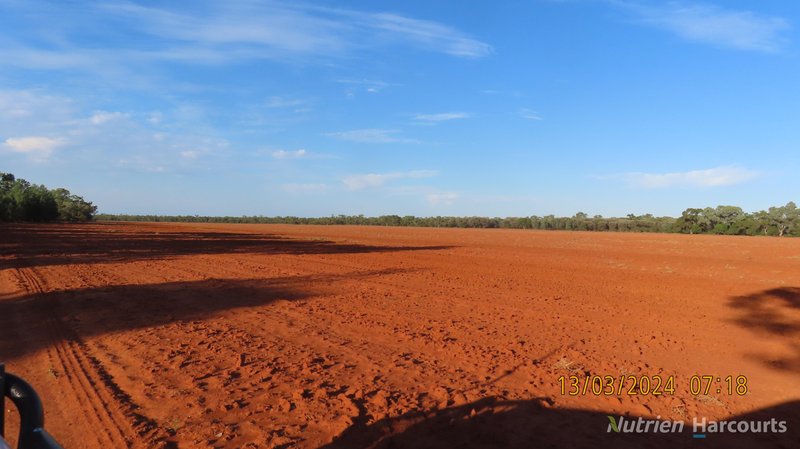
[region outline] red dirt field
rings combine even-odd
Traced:
[[[3,225],[0,229],[0,360],[38,389],[46,408],[46,429],[67,448],[221,448],[692,447],[800,447],[800,239],[642,234],[363,227],[99,223],[76,225]],[[788,432],[775,434],[709,434],[702,442],[692,439],[691,433],[635,436],[607,432],[610,414],[690,421],[694,418],[788,421]],[[620,394],[562,394],[559,376],[673,376],[675,393],[627,395],[627,384]],[[710,374],[715,382],[706,394],[691,395],[690,377]],[[725,376],[747,376],[746,395],[728,394]]]

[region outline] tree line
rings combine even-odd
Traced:
[[[30,221],[34,222],[57,221],[85,221],[92,220],[96,211],[97,207],[86,201],[80,196],[72,194],[65,188],[49,189],[43,185],[32,184],[24,179],[16,178],[13,174],[0,172],[0,221]]]
[[[90,220],[109,221],[285,224],[396,226],[464,228],[492,228],[613,232],[648,232],[671,233],[781,236],[800,236],[800,211],[794,202],[751,213],[746,212],[740,207],[723,205],[712,208],[688,208],[678,217],[628,214],[624,217],[606,217],[579,212],[571,217],[558,217],[553,215],[517,217],[445,216],[424,217],[391,215],[372,217],[361,215],[333,215],[329,217],[259,216],[142,215],[114,214],[95,214],[98,207],[63,188],[49,189],[42,185],[33,184],[12,174],[0,172],[0,221],[86,221]]]
[[[493,228],[619,232],[643,232],[742,235],[800,236],[800,210],[791,202],[784,206],[772,207],[765,211],[747,213],[737,206],[724,206],[686,209],[679,218],[629,214],[625,217],[604,217],[600,215],[593,216],[580,212],[571,217],[542,216],[516,217],[442,216],[426,217],[387,215],[375,217],[367,217],[363,215],[336,215],[328,217],[262,216],[212,216],[182,215],[176,216],[152,215],[98,214],[95,219],[106,221],[188,222],[205,223],[297,224],[330,225],[357,225],[466,228]]]
[[[686,209],[675,223],[675,232],[738,235],[749,235],[796,236],[800,235],[800,211],[794,202],[790,202],[783,206],[774,207],[754,213],[746,213],[740,207],[732,206],[719,206],[715,208],[708,207],[704,209],[694,208]]]

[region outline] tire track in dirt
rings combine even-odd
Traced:
[[[92,356],[89,348],[80,338],[59,319],[57,312],[60,305],[56,302],[52,304],[44,304],[49,316],[45,319],[52,343],[47,351],[51,370],[55,378],[62,371],[69,387],[68,391],[83,412],[80,417],[85,420],[87,425],[85,429],[94,431],[83,434],[93,436],[101,447],[125,448],[154,447],[154,443],[165,440],[162,436],[157,434],[157,426],[150,420],[137,412],[138,407],[124,391],[117,385],[98,359]],[[21,284],[31,299],[46,292],[45,285],[33,268],[16,269]]]
[[[20,284],[25,292],[30,295],[37,295],[43,293],[44,289],[40,281],[38,275],[33,268],[20,268],[15,270]]]
[[[114,419],[110,410],[101,398],[100,390],[84,364],[82,364],[75,348],[71,342],[65,341],[65,337],[56,318],[51,318],[47,320],[55,341],[53,349],[56,355],[54,364],[63,370],[70,387],[70,392],[75,398],[75,402],[79,404],[89,428],[96,429],[92,434],[100,445],[106,447],[131,447],[120,424]]]

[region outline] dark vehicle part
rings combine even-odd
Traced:
[[[63,449],[44,429],[44,414],[42,404],[34,389],[26,382],[15,375],[5,372],[4,364],[0,364],[0,390],[2,394],[0,398],[0,449],[10,449],[4,438],[5,398],[7,397],[15,404],[20,416],[20,428],[17,449]]]

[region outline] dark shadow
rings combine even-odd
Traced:
[[[188,228],[185,232],[167,228],[162,231],[157,227],[140,226],[135,228],[128,224],[112,223],[72,224],[0,224],[0,268],[20,268],[47,265],[82,263],[103,263],[165,258],[178,256],[204,254],[340,254],[449,249],[449,246],[387,246],[338,243],[328,240],[294,239],[269,234],[222,232],[198,232]]]
[[[787,357],[779,358],[755,355],[768,366],[778,369],[800,373],[800,287],[782,287],[767,290],[749,295],[732,297],[728,305],[739,312],[739,316],[733,320],[734,323],[752,331],[760,338],[766,338],[783,343],[793,351],[793,355]]]
[[[408,270],[375,270],[332,275],[315,275],[260,279],[230,280],[220,279],[154,284],[111,286],[34,294],[0,301],[0,360],[7,361],[53,344],[54,341],[83,337],[139,328],[154,327],[171,323],[201,320],[222,311],[246,307],[263,306],[279,300],[297,301],[325,292],[338,282],[383,276]]]
[[[703,439],[694,437],[693,422],[691,416],[680,433],[650,433],[646,434],[616,433],[610,430],[609,414],[619,423],[619,415],[583,410],[551,408],[545,400],[512,401],[485,398],[472,403],[437,411],[408,413],[399,417],[383,419],[367,424],[369,417],[363,416],[331,443],[319,449],[488,449],[589,448],[593,449],[644,448],[662,449],[687,448],[800,448],[800,401],[787,403],[726,419],[763,422],[772,419],[787,421],[787,433],[706,433]],[[637,416],[625,416],[625,419],[636,420]]]

